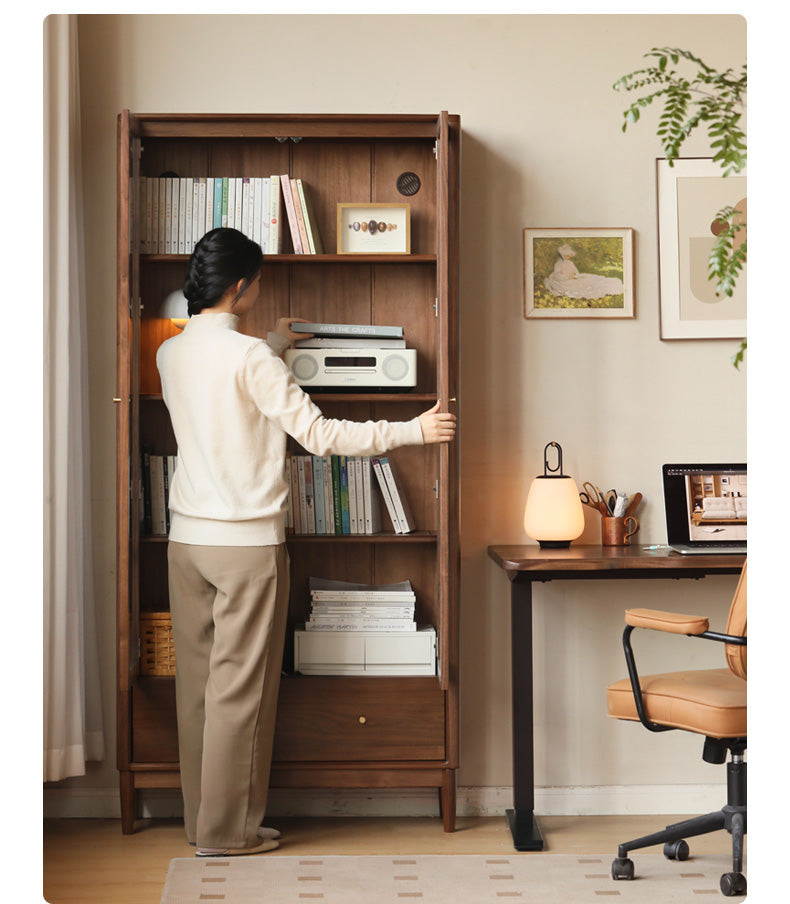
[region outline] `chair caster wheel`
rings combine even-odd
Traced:
[[[618,880],[632,880],[634,877],[634,864],[632,860],[628,858],[621,858],[617,857],[612,863],[611,874],[613,879]]]
[[[664,856],[668,859],[673,860],[684,861],[688,859],[690,853],[688,843],[684,840],[678,840],[678,841],[665,843],[663,850]]]
[[[747,884],[745,876],[741,873],[731,872],[722,875],[720,879],[720,890],[724,896],[746,895]]]

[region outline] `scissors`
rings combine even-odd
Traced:
[[[584,490],[579,493],[580,498],[583,504],[587,505],[597,510],[602,514],[609,514],[606,503],[597,488],[589,482],[584,482],[583,485]]]

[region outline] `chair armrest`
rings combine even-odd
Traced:
[[[703,616],[688,615],[659,610],[636,608],[626,610],[625,617],[626,624],[630,626],[662,631],[668,633],[688,635],[701,635],[709,629],[709,620]]]

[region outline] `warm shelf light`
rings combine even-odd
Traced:
[[[584,529],[584,514],[577,486],[573,478],[562,473],[562,450],[558,443],[552,442],[544,447],[544,474],[535,477],[529,491],[525,509],[524,526],[525,532],[543,548],[568,548],[572,540],[580,536]],[[548,448],[556,449],[558,458],[557,465],[552,468],[548,462]]]
[[[188,321],[188,302],[181,290],[175,290],[168,295],[165,299],[160,310],[160,316],[164,319],[170,319],[173,324],[182,330]]]

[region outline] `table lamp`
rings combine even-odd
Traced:
[[[160,310],[160,316],[164,319],[170,319],[173,324],[182,330],[188,321],[188,302],[181,289],[171,292],[165,299]]]
[[[580,536],[584,529],[584,515],[578,489],[573,478],[562,473],[562,450],[558,443],[552,442],[544,446],[544,474],[535,477],[529,491],[525,509],[524,528],[528,536],[537,540],[541,548],[568,548],[572,540]],[[552,468],[548,461],[548,451],[551,447],[557,450],[557,465]]]

